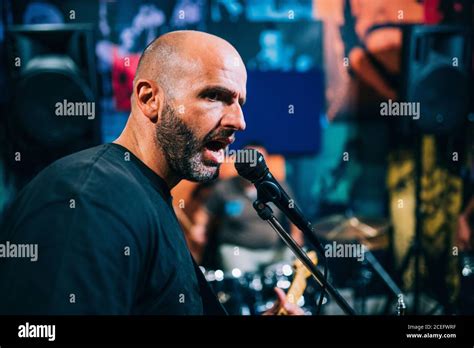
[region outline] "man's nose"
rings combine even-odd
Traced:
[[[246,126],[244,117],[243,112],[240,105],[236,103],[231,105],[227,108],[226,107],[225,113],[222,119],[221,123],[222,127],[231,128],[237,131],[241,131],[245,130]]]

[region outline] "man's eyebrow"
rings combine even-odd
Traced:
[[[215,86],[208,86],[204,88],[198,93],[199,97],[204,97],[212,93],[218,93],[227,97],[228,97],[232,98],[238,94],[235,91],[231,90],[226,87],[218,85],[213,85]],[[246,100],[244,98],[240,97],[239,99],[239,103],[242,107],[244,104]]]

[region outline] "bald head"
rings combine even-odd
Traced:
[[[157,82],[163,89],[168,96],[172,97],[175,91],[181,87],[176,83],[186,74],[199,73],[203,66],[215,65],[216,64],[227,66],[233,65],[242,67],[245,70],[241,57],[234,47],[229,43],[223,39],[211,34],[197,31],[185,30],[181,31],[176,31],[165,34],[156,39],[147,46],[140,59],[135,77],[135,81],[141,78],[151,79]]]

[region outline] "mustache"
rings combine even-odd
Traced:
[[[213,140],[213,139],[220,138],[228,138],[234,136],[234,135],[236,132],[235,130],[229,129],[217,129],[208,133],[204,138],[202,142],[202,143],[206,143]]]

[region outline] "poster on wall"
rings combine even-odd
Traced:
[[[99,17],[98,25],[99,37],[96,48],[96,52],[102,84],[103,135],[104,141],[110,141],[119,135],[128,117],[131,108],[130,99],[132,92],[133,80],[142,51],[153,39],[169,31],[186,29],[205,30],[207,14],[207,0],[182,0],[172,1],[166,0],[128,1],[120,0],[112,2],[105,0],[100,0],[98,9]]]

